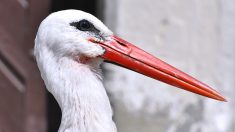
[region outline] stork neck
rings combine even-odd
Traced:
[[[55,59],[50,61],[50,68],[47,63],[43,63],[39,67],[46,85],[47,89],[52,93],[59,104],[61,108],[62,114],[62,118],[60,127],[59,132],[94,132],[116,132],[116,127],[112,119],[112,111],[108,97],[102,83],[101,79],[98,74],[93,71],[98,71],[97,66],[92,67],[89,65],[80,64],[73,60],[65,57],[58,60]],[[48,60],[45,62],[49,62]]]
[[[62,113],[62,119],[60,129],[60,131],[68,130],[76,132],[79,130],[82,132],[95,132],[93,131],[102,132],[113,132],[115,127],[115,126],[112,120],[112,112],[109,100],[106,93],[105,89],[99,77],[86,66],[85,67],[81,66],[79,69],[75,68],[74,71],[69,73],[70,79],[68,83],[65,88],[68,93],[62,93],[60,99],[64,99],[60,101]],[[75,70],[80,71],[78,74]]]

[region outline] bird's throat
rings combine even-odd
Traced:
[[[100,66],[91,67],[83,64],[80,64],[75,61],[71,59],[66,58],[62,58],[59,60],[50,60],[50,67],[46,67],[49,65],[46,63],[40,63],[42,64],[39,68],[41,72],[43,80],[44,80],[47,88],[53,95],[57,101],[61,108],[62,114],[62,118],[60,127],[59,132],[63,132],[68,130],[70,132],[116,132],[116,127],[112,120],[112,111],[108,97],[104,87],[100,78],[95,71],[93,70]]]

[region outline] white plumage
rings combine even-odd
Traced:
[[[102,82],[102,78],[101,74],[100,65],[102,63],[102,59],[94,57],[103,54],[104,50],[103,48],[88,41],[86,39],[90,34],[86,32],[79,31],[74,27],[69,25],[70,23],[79,21],[83,19],[87,19],[94,24],[95,28],[99,29],[102,36],[107,39],[112,33],[103,23],[93,16],[84,12],[76,10],[67,10],[54,13],[50,15],[41,23],[35,41],[35,47],[34,51],[39,70],[48,90],[52,93],[60,106],[62,111],[62,118],[59,132],[116,132],[116,127],[112,119],[112,111],[109,100]],[[79,62],[82,56],[91,57],[85,64]]]

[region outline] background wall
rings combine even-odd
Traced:
[[[105,82],[108,91],[114,108],[114,118],[117,123],[118,130],[121,132],[219,132],[235,132],[235,88],[235,28],[234,24],[235,20],[235,1],[231,0],[163,0],[111,0],[113,1],[106,0],[105,17],[106,23],[116,34],[129,41],[180,69],[206,83],[213,87],[223,94],[228,99],[227,103],[220,102],[203,97],[178,89],[172,87],[144,76],[107,63],[105,66],[107,72]]]

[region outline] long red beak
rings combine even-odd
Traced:
[[[100,45],[105,49],[105,53],[100,57],[104,58],[104,59],[122,66],[129,69],[145,75],[155,79],[166,83],[179,88],[198,94],[211,98],[222,101],[226,101],[226,99],[216,91],[211,88],[207,85],[201,82],[181,71],[168,64],[153,56],[144,51],[130,43],[116,36],[112,36],[112,40],[106,41],[99,41],[92,39],[89,40]]]

